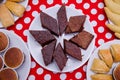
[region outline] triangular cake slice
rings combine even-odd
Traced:
[[[70,30],[72,33],[75,32],[81,32],[83,29],[83,25],[86,19],[86,16],[85,15],[81,15],[79,16],[74,16],[70,17],[69,22],[67,28],[70,28]]]
[[[10,1],[6,1],[5,6],[15,15],[19,17],[22,17],[24,12],[25,12],[25,7],[23,5]]]
[[[30,30],[30,32],[37,42],[43,46],[49,43],[54,40],[55,40],[54,36],[48,31],[44,31],[36,30]]]
[[[72,33],[72,32],[69,26],[67,26],[65,30],[65,34],[67,34]]]
[[[54,52],[53,56],[60,70],[62,71],[64,67],[65,66],[68,59],[65,54],[63,49],[60,43],[59,43],[56,48]]]
[[[42,48],[42,54],[44,62],[46,66],[50,64],[51,63],[53,59],[53,55],[56,43],[56,40],[53,41],[47,45]]]
[[[95,36],[90,33],[84,30],[78,34],[71,39],[69,40],[76,44],[80,47],[84,49],[88,49],[87,48],[93,39],[94,37]]]
[[[62,34],[66,28],[67,24],[68,24],[67,20],[66,9],[65,5],[63,4],[60,8],[57,13],[57,18],[58,20],[59,32],[61,36]]]
[[[43,27],[47,29],[52,33],[58,36],[59,34],[59,28],[57,24],[57,20],[47,14],[43,12],[41,12],[40,15],[41,23]]]
[[[66,40],[64,40],[64,48],[66,53],[77,59],[81,61],[82,59],[81,50],[78,46],[71,42]]]

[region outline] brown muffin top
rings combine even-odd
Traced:
[[[0,59],[0,70],[3,66],[3,61],[1,56]]]
[[[18,80],[18,76],[14,70],[9,68],[5,68],[7,69],[2,69],[4,70],[0,71],[0,80]]]
[[[8,40],[6,35],[2,32],[0,32],[0,51],[4,50],[7,46],[8,44]]]
[[[19,49],[15,47],[8,49],[8,51],[6,52],[4,56],[4,60],[6,65],[12,68],[15,68],[21,65],[23,61],[24,57],[23,54],[20,49]]]

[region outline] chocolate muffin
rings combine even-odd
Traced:
[[[80,47],[84,49],[87,49],[89,45],[94,37],[95,36],[90,33],[84,30],[83,31],[79,33],[79,34],[75,36],[71,39],[69,40],[74,43]]]
[[[56,44],[56,40],[53,41],[47,45],[42,48],[42,54],[44,62],[46,66],[52,62],[53,58],[53,54]]]
[[[81,61],[82,59],[81,50],[78,46],[71,42],[70,41],[64,40],[64,49],[66,53],[75,58]]]
[[[15,68],[15,69],[21,66],[24,60],[24,55],[20,49],[16,47],[11,47],[13,48],[9,48],[4,55],[4,59],[5,65],[11,68]]]
[[[43,12],[41,12],[40,15],[41,23],[43,27],[47,29],[52,33],[58,36],[59,36],[59,28],[57,24],[57,20],[47,14]]]
[[[1,55],[0,57],[0,70],[4,67],[4,63]]]
[[[65,54],[63,49],[60,43],[59,43],[56,48],[54,52],[53,56],[60,70],[62,71],[64,67],[65,66],[68,59]]]
[[[68,31],[68,30],[71,31],[72,33],[75,32],[81,32],[83,29],[83,25],[85,21],[86,17],[85,15],[82,15],[78,16],[74,16],[70,17],[69,22],[67,28],[70,28],[66,30]],[[66,33],[68,33],[67,31]],[[69,33],[70,33],[71,32],[69,32]]]
[[[18,80],[18,76],[15,70],[8,68],[1,70],[0,73],[0,80]]]
[[[63,4],[60,8],[57,13],[57,17],[58,21],[59,31],[60,35],[63,33],[66,28],[67,24],[68,24],[67,19],[66,11],[65,4]]]
[[[9,44],[9,40],[6,34],[2,32],[0,32],[0,52],[2,52],[7,48]]]
[[[30,32],[37,42],[43,46],[49,43],[54,40],[55,40],[54,36],[48,31],[44,31],[36,30],[30,30]]]

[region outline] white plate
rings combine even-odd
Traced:
[[[28,35],[28,45],[31,52],[31,54],[37,63],[46,69],[54,72],[61,72],[58,68],[55,62],[54,60],[50,65],[46,66],[45,65],[43,61],[43,59],[41,51],[42,48],[41,45],[38,44],[34,39],[30,33]],[[68,55],[68,60],[66,65],[62,71],[63,72],[69,72],[74,70],[80,67],[87,61],[91,54],[94,48],[95,44],[95,38],[94,38],[89,46],[87,50],[83,50],[82,48],[81,52],[82,51],[83,58],[82,56],[82,61],[79,61],[69,56]],[[31,30],[44,30],[41,25],[40,16],[39,14],[33,21],[31,24],[30,28],[28,29]],[[57,18],[57,15],[56,14],[58,10],[60,7],[60,5],[56,5],[56,6],[49,8],[44,11],[42,12],[44,12],[51,16],[55,18]],[[67,16],[68,20],[70,16],[81,15],[84,13],[80,13],[82,12],[75,9],[71,9],[70,7],[66,7]],[[88,31],[94,35],[95,35],[93,28],[90,23],[88,19],[88,16],[87,19],[86,19],[84,27],[86,31]],[[62,45],[63,47],[63,39],[67,39],[68,40],[74,36],[73,34],[69,35],[71,34],[66,35],[64,34],[58,38],[57,39],[57,44],[59,41]]]
[[[23,2],[20,2],[18,3],[22,5],[26,8],[27,7],[29,0],[24,0]],[[13,16],[16,22],[19,18],[21,18],[14,15]],[[0,21],[0,28],[4,26],[2,25]],[[23,15],[24,17],[24,14]]]
[[[91,68],[94,58],[99,58],[98,54],[98,50],[101,49],[106,49],[110,48],[111,44],[120,44],[120,40],[113,40],[108,42],[107,42],[102,45],[96,49],[92,55],[91,56],[88,62],[87,69],[87,80],[91,80],[91,77],[90,76],[96,73],[94,73],[94,72],[89,69]],[[116,64],[117,65],[117,63],[116,63],[115,62],[112,66],[112,68],[111,68],[109,73],[107,74],[112,74],[112,71]]]
[[[31,61],[30,53],[26,45],[22,39],[20,38],[22,37],[20,37],[14,33],[13,32],[1,29],[0,30],[0,31],[6,33],[6,35],[8,35],[10,42],[9,48],[12,47],[18,47],[20,50],[21,48],[21,50],[24,54],[25,57],[24,60],[23,64],[18,68],[16,70],[18,74],[19,78],[19,80],[26,80],[30,71]],[[4,53],[3,51],[2,56]]]

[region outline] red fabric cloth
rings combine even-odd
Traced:
[[[82,10],[84,14],[88,16],[90,19],[90,21],[93,26],[94,30],[97,35],[96,40],[96,44],[95,42],[96,47],[97,47],[105,42],[109,41],[115,38],[113,34],[105,25],[106,21],[107,23],[107,18],[104,11],[104,4],[103,0],[82,0],[84,1],[78,0],[29,0],[29,3],[25,13],[23,17],[16,21],[15,25],[12,26],[8,28],[8,30],[12,30],[20,36],[26,43],[27,41],[27,36],[26,38],[27,33],[27,29],[28,30],[31,23],[35,17],[33,17],[37,15],[36,14],[40,13],[41,10],[43,9],[43,10],[49,7],[51,7],[57,4],[62,4],[64,1],[67,6],[72,6],[76,8],[77,9]],[[80,80],[86,80],[86,65],[87,63],[83,65],[83,66],[76,70],[72,72],[64,73],[54,73],[43,68],[35,62],[33,58],[32,57],[32,61],[30,73],[28,77],[28,80],[46,80],[44,79],[51,80],[58,80],[62,79],[69,80],[75,80],[79,79]]]

